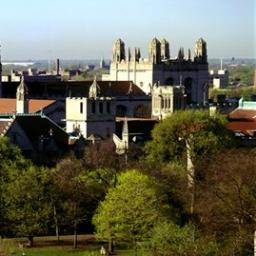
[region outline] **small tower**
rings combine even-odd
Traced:
[[[99,96],[100,92],[100,88],[97,82],[96,77],[95,75],[93,82],[90,87],[89,90],[89,98],[91,98],[95,99]]]
[[[22,76],[20,85],[17,87],[16,96],[16,113],[27,113],[29,112],[28,105],[28,89],[25,83],[24,78],[23,76]]]
[[[166,39],[162,39],[161,42],[161,60],[166,60],[170,59],[169,43]]]
[[[114,62],[122,62],[120,61],[125,60],[125,44],[120,38],[114,43],[113,47],[113,51],[112,60]]]
[[[178,55],[178,60],[183,61],[184,59],[184,49],[182,46],[179,50]]]
[[[207,63],[207,45],[205,41],[201,38],[196,42],[195,47],[195,54],[194,61],[197,62],[205,64]]]
[[[159,64],[161,61],[161,45],[159,40],[155,37],[156,38],[153,38],[149,45],[149,61],[154,64]]]

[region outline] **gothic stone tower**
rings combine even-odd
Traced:
[[[169,43],[166,39],[162,39],[161,42],[161,60],[168,60],[170,58]]]
[[[114,44],[113,46],[113,50],[112,61],[115,62],[122,62],[120,61],[125,60],[125,45],[123,41],[119,38]]]
[[[28,89],[25,83],[24,78],[25,77],[22,77],[20,85],[17,87],[16,96],[16,113],[28,113],[29,109],[28,108]]]
[[[195,52],[194,61],[196,62],[203,63],[207,63],[207,46],[205,41],[201,38],[196,42],[195,47]]]
[[[156,37],[150,42],[149,47],[149,61],[154,64],[159,64],[161,61],[161,44],[159,40]]]

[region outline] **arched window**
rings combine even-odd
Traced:
[[[101,113],[102,115],[103,111],[103,102],[99,102],[99,113]]]
[[[96,105],[94,100],[91,105],[91,111],[94,115],[96,109]]]

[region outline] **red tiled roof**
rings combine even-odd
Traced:
[[[228,127],[226,128],[234,132],[240,132],[246,135],[253,136],[256,131],[256,122],[250,121],[234,121],[232,122],[233,121],[229,122],[228,123],[226,127]]]
[[[16,99],[12,99],[2,98],[0,100],[0,114],[12,114],[16,113]],[[37,112],[46,107],[54,103],[56,101],[54,100],[44,100],[30,99],[28,104],[29,106],[29,113],[33,113]]]
[[[237,108],[228,115],[229,119],[234,120],[238,120],[236,119],[243,120],[255,120],[256,122],[256,110],[245,109],[241,109]]]

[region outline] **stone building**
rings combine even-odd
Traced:
[[[163,85],[169,85],[182,84],[185,86],[186,100],[188,104],[196,103],[197,104],[205,104],[208,98],[208,81],[209,77],[208,72],[207,49],[206,43],[201,37],[195,44],[194,56],[192,58],[190,49],[186,57],[183,48],[180,49],[177,57],[171,58],[169,43],[164,39],[160,42],[156,37],[149,43],[148,54],[148,58],[142,58],[140,52],[140,48],[135,48],[133,57],[129,49],[126,57],[125,44],[120,38],[114,43],[112,55],[112,61],[110,67],[110,73],[102,76],[102,80],[123,81],[131,81],[141,88],[145,93],[150,94],[153,84],[157,83]]]
[[[115,98],[111,97],[106,97],[100,96],[100,88],[95,79],[89,89],[89,93],[88,97],[66,97],[66,132],[72,133],[76,136],[82,135],[84,138],[88,138],[91,136],[98,136],[104,139],[109,138],[115,131]]]
[[[152,92],[152,117],[155,118],[159,119],[163,119],[168,115],[172,113],[177,110],[184,109],[186,104],[185,105],[185,101],[184,86],[168,86],[154,85]]]

